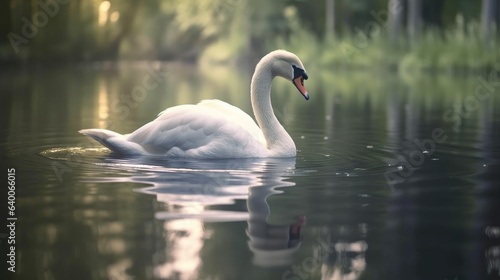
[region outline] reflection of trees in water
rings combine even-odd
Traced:
[[[473,234],[478,240],[481,245],[474,248],[470,254],[474,256],[470,265],[469,269],[478,275],[482,274],[483,253],[486,264],[486,271],[489,276],[500,276],[500,225],[498,222],[499,205],[490,199],[485,199],[482,197],[498,197],[498,186],[491,180],[471,180],[478,186],[478,193],[476,194],[477,206],[476,215],[474,218]],[[495,141],[500,138],[500,133],[494,126],[494,104],[490,103],[488,99],[480,104],[484,109],[479,112],[479,132],[475,139],[478,147],[477,156],[481,158],[484,163],[475,166],[476,173],[485,177],[494,178],[497,174],[495,166],[499,164],[498,160],[500,153],[494,149]]]
[[[311,277],[320,276],[322,280],[346,279],[353,280],[360,279],[366,268],[366,263],[365,254],[369,245],[365,242],[367,231],[365,223],[357,226],[352,227],[342,225],[338,227],[322,228],[315,230],[317,236],[312,256],[303,259],[301,263],[291,269],[293,275],[297,276],[301,279],[307,279]]]
[[[65,180],[66,186],[79,186],[62,196],[52,193],[49,189],[33,191],[32,197],[23,199],[21,209],[31,209],[29,214],[24,215],[17,232],[18,249],[17,254],[20,258],[17,274],[18,279],[35,279],[39,277],[46,279],[128,279],[130,275],[140,278],[147,278],[148,272],[153,269],[151,259],[156,247],[162,243],[158,238],[161,234],[149,221],[153,215],[153,210],[143,206],[144,200],[137,196],[129,195],[131,188],[107,186],[99,188],[93,183],[77,184],[71,180],[75,177],[67,176]],[[72,174],[76,176],[79,171],[75,170]]]

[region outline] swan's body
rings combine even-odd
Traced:
[[[251,97],[253,110],[258,124],[247,114],[238,108],[220,100],[204,100],[196,105],[181,105],[169,108],[159,114],[156,119],[138,129],[130,134],[122,135],[115,132],[103,129],[89,129],[79,130],[83,134],[89,136],[115,152],[128,155],[160,155],[168,157],[199,158],[253,158],[276,157],[296,157],[296,148],[292,139],[281,125],[274,114],[271,104],[270,94],[271,84],[274,77],[279,76],[292,80],[301,93],[308,99],[308,94],[303,85],[303,80],[308,78],[301,61],[293,54],[279,49],[267,55],[257,64],[251,85]]]

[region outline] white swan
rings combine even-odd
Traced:
[[[199,158],[254,158],[277,157],[296,157],[296,147],[292,139],[276,118],[271,105],[270,91],[273,78],[279,76],[291,81],[308,101],[309,96],[304,84],[304,79],[308,78],[303,65],[299,58],[292,53],[282,50],[276,50],[263,57],[257,65],[251,83],[251,102],[258,126],[250,116],[238,108],[219,100],[204,100],[196,105],[181,105],[169,108],[159,114],[157,118],[130,134],[122,135],[118,133],[104,129],[84,129],[79,132],[96,140],[113,151],[124,155],[160,155],[168,157]]]

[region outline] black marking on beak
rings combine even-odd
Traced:
[[[294,75],[292,80],[296,80],[295,79],[302,76],[306,81],[308,78],[308,76],[306,72],[302,69],[294,65],[292,65],[294,71]]]

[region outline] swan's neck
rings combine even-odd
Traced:
[[[263,133],[267,142],[267,146],[272,156],[281,156],[283,157],[296,155],[296,150],[295,145],[292,139],[283,127],[279,122],[275,115],[272,107],[270,94],[272,82],[274,77],[270,65],[266,63],[265,64],[259,63],[252,78],[251,87],[251,100],[254,114],[256,118],[257,122]]]

